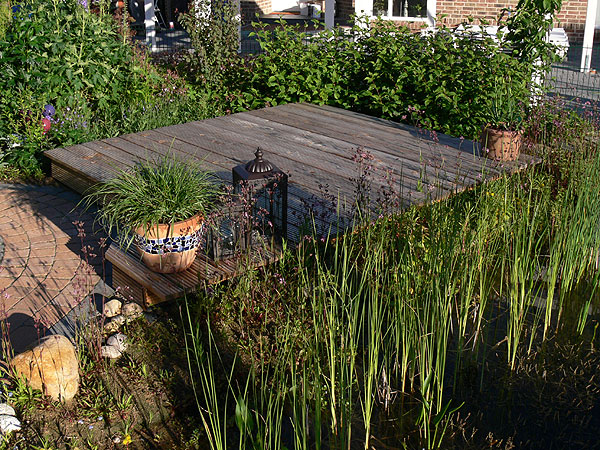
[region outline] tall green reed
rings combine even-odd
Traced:
[[[532,172],[522,177],[519,176],[505,184],[502,213],[507,217],[503,227],[506,252],[502,270],[506,282],[505,289],[501,294],[506,295],[507,309],[507,341],[508,349],[507,356],[510,367],[514,370],[519,347],[522,339],[530,312],[533,308],[540,292],[540,287],[535,281],[534,275],[540,266],[540,257],[547,231],[547,225],[540,207],[534,196]],[[536,330],[539,314],[534,314],[531,332],[531,343]]]
[[[479,371],[480,389],[485,381],[484,365],[498,339],[490,324],[506,332],[506,357],[510,368],[515,370],[520,352],[549,337],[551,321],[561,320],[553,311],[555,301],[542,299],[544,288],[562,302],[570,302],[570,293],[584,281],[591,281],[594,293],[598,283],[597,255],[600,212],[594,182],[599,165],[597,156],[593,164],[579,164],[576,181],[551,204],[548,175],[539,170],[500,179],[459,197],[413,209],[401,215],[384,216],[374,222],[355,223],[354,231],[338,236],[304,241],[296,253],[288,248],[287,264],[295,265],[293,286],[286,294],[282,320],[274,330],[263,324],[254,325],[253,341],[261,342],[265,332],[276,345],[277,355],[272,354],[273,347],[246,350],[251,362],[240,388],[229,373],[226,398],[234,397],[239,434],[226,436],[241,448],[351,448],[358,439],[366,449],[376,444],[375,438],[391,432],[406,445],[415,443],[424,448],[441,448],[456,405],[451,405],[447,383],[454,378],[454,388],[468,364]],[[215,443],[223,442],[228,411],[222,404],[213,409],[215,392],[209,377],[200,378],[199,406]],[[267,274],[256,273],[237,282],[240,295],[254,296]],[[578,330],[582,330],[592,301],[591,296],[577,306]],[[214,370],[210,350],[205,350],[198,372]],[[538,282],[545,263],[550,263],[544,279]],[[201,345],[217,346],[213,339]]]
[[[592,292],[588,292],[578,314],[577,329],[581,334],[586,322],[590,303],[598,285],[598,277],[597,257],[600,246],[600,198],[597,186],[597,181],[600,174],[600,157],[597,153],[590,158],[576,158],[569,167],[569,182],[559,200],[550,247],[547,289],[548,293],[545,320],[545,329],[549,328],[552,317],[553,298],[558,294],[557,309],[557,321],[560,323],[565,307],[565,303],[577,286],[586,280],[590,282]]]

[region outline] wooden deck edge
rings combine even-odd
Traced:
[[[146,269],[142,262],[120,249],[116,244],[112,243],[106,253],[106,258],[113,266],[113,273],[116,269],[121,274],[126,276],[128,280],[134,281],[132,286],[120,286],[122,289],[129,288],[135,291],[139,289],[151,292],[154,297],[161,301],[166,301],[172,299],[171,297],[179,292],[179,287],[174,285],[163,275]],[[154,286],[161,286],[161,291]],[[146,297],[148,295],[144,292],[142,297]],[[116,288],[119,286],[112,286]]]
[[[113,266],[113,287],[122,291],[125,296],[130,295],[133,300],[146,307],[167,301],[173,300],[194,292],[202,283],[215,284],[244,274],[244,268],[255,269],[268,265],[278,260],[282,253],[280,248],[266,250],[216,262],[203,254],[199,254],[191,268],[183,272],[175,274],[159,274],[148,269],[139,258],[135,257],[130,251],[126,252],[113,243],[106,252],[106,258]],[[178,276],[181,282],[177,283]]]
[[[96,183],[96,182],[81,172],[67,165],[50,158],[51,164],[50,166],[52,179],[53,178],[78,193],[83,194],[87,193]]]

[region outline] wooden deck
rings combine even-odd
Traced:
[[[191,268],[182,272],[168,275],[153,272],[144,265],[133,249],[125,252],[112,243],[106,253],[106,258],[113,266],[113,287],[119,287],[123,296],[134,300],[145,307],[166,301],[173,300],[181,297],[185,294],[194,294],[199,283],[214,284],[235,277],[249,267],[258,268],[276,261],[280,253],[266,249],[226,260],[214,261],[202,253],[198,255]]]
[[[82,194],[91,186],[108,180],[117,172],[138,162],[170,151],[181,158],[202,160],[202,164],[224,180],[231,181],[231,169],[236,165],[251,160],[258,145],[265,151],[265,157],[289,175],[288,202],[288,238],[295,242],[299,237],[299,231],[310,208],[323,212],[316,217],[317,225],[326,228],[335,216],[335,203],[353,205],[356,181],[359,176],[359,165],[356,161],[357,152],[369,155],[371,195],[374,199],[379,191],[395,191],[400,197],[404,207],[446,197],[483,181],[496,178],[507,172],[514,172],[536,162],[531,156],[523,155],[516,162],[500,163],[478,156],[475,142],[442,135],[431,135],[417,128],[332,107],[307,104],[290,104],[158,129],[47,151],[51,164],[53,177]],[[221,273],[204,279],[221,279],[226,277]],[[334,210],[334,214],[326,214],[327,204]]]

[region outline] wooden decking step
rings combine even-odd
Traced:
[[[278,260],[281,255],[281,249],[255,248],[249,253],[244,253],[232,258],[215,261],[200,251],[189,270],[172,274],[162,274],[154,272],[147,268],[140,259],[135,249],[131,248],[125,251],[113,242],[106,253],[106,258],[113,266],[113,287],[122,295],[146,307],[162,302],[176,299],[188,294],[194,294],[199,286],[206,284],[213,284],[236,277],[247,271],[262,267]]]

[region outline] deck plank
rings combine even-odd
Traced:
[[[288,237],[297,243],[300,239],[300,231],[306,221],[307,207],[316,206],[316,225],[321,231],[336,225],[335,202],[345,202],[348,209],[343,213],[346,220],[351,217],[359,166],[354,158],[359,150],[371,154],[369,180],[371,187],[370,195],[373,202],[381,190],[391,188],[401,197],[403,207],[445,198],[457,192],[537,163],[536,158],[524,154],[515,162],[499,163],[478,156],[474,142],[442,134],[433,135],[412,126],[332,107],[307,104],[290,104],[161,128],[46,151],[54,170],[62,181],[83,193],[88,187],[108,180],[120,171],[141,161],[150,160],[169,153],[186,160],[196,160],[228,184],[232,181],[231,168],[251,159],[258,145],[264,150],[267,158],[290,175],[288,191]],[[169,300],[194,291],[199,283],[215,283],[234,277],[248,267],[258,267],[278,258],[276,253],[252,253],[247,256],[216,262],[201,254],[189,270],[179,274],[163,275],[150,272],[131,251],[124,252],[112,244],[106,258],[118,267],[120,279],[136,283],[135,292],[148,293],[144,301],[154,302]]]
[[[353,143],[357,147],[371,147],[377,157],[380,152],[396,156],[408,162],[420,164],[425,163],[429,166],[434,167],[443,165],[451,180],[459,175],[460,168],[451,163],[463,153],[470,158],[461,158],[465,172],[480,171],[482,164],[482,158],[474,157],[472,153],[462,152],[457,149],[438,144],[428,139],[426,135],[415,131],[411,134],[402,128],[375,126],[365,123],[361,125],[349,124],[344,115],[340,114],[338,118],[318,115],[299,106],[292,112],[287,110],[275,111],[276,108],[267,108],[256,112],[260,117],[294,126],[316,134],[320,134]],[[490,162],[487,169],[493,173],[501,173],[494,163]]]

